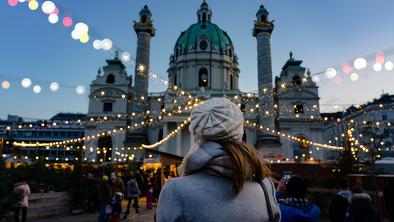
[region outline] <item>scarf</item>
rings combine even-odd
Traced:
[[[209,142],[197,143],[194,144],[186,155],[181,165],[178,170],[182,176],[186,176],[194,173],[200,171],[213,175],[218,176],[222,176],[232,178],[233,174],[233,171],[230,159],[223,149],[221,145],[217,143],[208,141]]]

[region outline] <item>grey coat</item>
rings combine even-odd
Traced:
[[[251,181],[246,181],[242,190],[238,195],[234,194],[232,188],[232,180],[225,176],[215,175],[208,173],[202,169],[184,177],[171,179],[166,183],[161,192],[157,212],[157,222],[189,221],[196,222],[224,221],[229,222],[233,221],[250,222],[263,222],[269,220],[265,196],[262,188],[258,183]],[[263,179],[263,181],[267,188],[269,195],[269,201],[275,213],[279,213],[279,207],[275,197],[275,188],[270,178]],[[201,162],[201,158],[209,164],[209,158],[214,158],[219,155],[217,151],[212,150],[212,143],[208,147],[203,153],[200,152],[195,159],[200,159],[196,162]]]

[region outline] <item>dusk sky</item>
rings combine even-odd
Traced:
[[[71,38],[72,28],[66,28],[60,22],[53,25],[48,22],[48,16],[43,13],[40,8],[35,11],[29,10],[26,2],[13,7],[9,6],[6,0],[0,0],[0,83],[6,79],[12,84],[8,90],[0,89],[0,118],[4,119],[10,114],[34,118],[49,118],[58,112],[77,112],[86,113],[88,109],[88,92],[83,95],[76,95],[74,86],[81,84],[87,87],[96,76],[98,67],[105,65],[105,60],[113,56],[108,52],[94,50],[92,46],[93,39],[110,38],[118,48],[129,52],[134,58],[136,50],[136,35],[132,27],[132,21],[138,19],[138,13],[146,3],[150,7],[157,32],[151,43],[151,71],[166,77],[170,54],[180,33],[197,21],[196,12],[203,0],[102,0],[62,1],[54,0],[60,11],[60,17],[71,16],[76,22],[81,21],[89,25],[90,41],[85,45]],[[234,44],[241,70],[240,85],[241,90],[247,92],[257,90],[257,58],[256,41],[252,35],[253,22],[258,8],[262,3],[270,11],[270,18],[276,21],[271,40],[273,68],[273,75],[279,75],[283,65],[289,57],[289,51],[293,52],[295,59],[304,60],[303,65],[315,73],[323,71],[329,67],[338,68],[338,74],[344,81],[339,84],[320,75],[320,79],[325,80],[318,83],[321,107],[321,111],[334,111],[335,104],[345,107],[351,104],[364,103],[380,96],[383,92],[394,93],[394,70],[375,72],[372,68],[375,53],[382,50],[385,54],[385,59],[394,61],[394,12],[394,0],[333,0],[327,1],[295,0],[273,0],[269,1],[253,0],[207,0],[213,12],[212,21],[228,33]],[[352,82],[348,74],[344,74],[339,67],[346,62],[353,66],[353,60],[358,57],[367,57],[369,66],[361,71],[357,71],[360,77],[358,81]],[[20,83],[24,77],[32,78],[33,84],[40,84],[42,88],[41,94],[34,94],[31,87],[25,90]],[[150,92],[163,91],[166,87],[150,80]],[[49,84],[52,80],[60,83],[60,90],[56,92],[49,91]],[[127,70],[131,75],[133,70],[130,65]],[[38,0],[40,4],[44,1]]]

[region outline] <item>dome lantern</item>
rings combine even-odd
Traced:
[[[205,1],[201,4],[200,8],[197,13],[198,18],[198,22],[206,23],[207,22],[211,22],[212,12],[209,8],[209,7],[206,1],[204,0]]]

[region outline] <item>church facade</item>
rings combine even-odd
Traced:
[[[123,155],[134,151],[130,148],[159,141],[182,124],[183,120],[190,115],[190,110],[160,118],[160,122],[147,126],[143,126],[136,129],[130,128],[147,119],[157,117],[163,109],[169,109],[177,104],[187,103],[189,97],[175,93],[172,89],[176,86],[195,98],[202,100],[214,97],[227,97],[234,101],[241,109],[246,120],[263,125],[265,129],[272,129],[316,142],[322,142],[322,126],[319,121],[320,117],[318,88],[312,80],[309,72],[301,65],[303,61],[294,59],[291,53],[279,76],[273,81],[270,40],[274,25],[268,18],[269,12],[262,6],[258,9],[252,35],[257,39],[257,68],[256,79],[258,83],[258,93],[240,92],[239,84],[242,74],[238,66],[238,60],[234,45],[228,33],[212,22],[213,14],[205,0],[197,11],[197,22],[181,33],[176,42],[170,57],[168,72],[168,90],[160,93],[148,93],[150,42],[155,35],[155,30],[152,20],[152,14],[146,5],[141,11],[139,21],[134,22],[134,29],[138,37],[134,78],[127,74],[125,67],[118,56],[108,60],[91,85],[89,100],[88,120],[106,119],[103,121],[88,121],[84,135],[96,135],[102,131],[125,129],[122,133],[101,136],[93,140],[87,140],[85,157],[89,160],[108,162],[115,161],[124,161]],[[244,141],[256,147],[265,157],[273,158],[306,159],[310,158],[323,159],[325,154],[304,143],[291,141],[271,134],[269,130],[262,131],[254,127],[245,127]],[[184,156],[195,140],[186,127],[179,131],[174,138],[156,148],[161,151]]]

